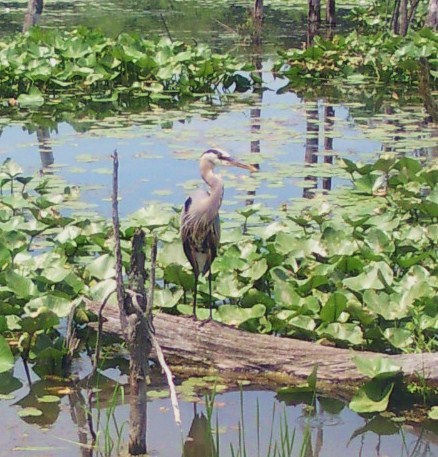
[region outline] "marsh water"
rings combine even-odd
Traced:
[[[47,1],[40,23],[42,27],[71,28],[77,26],[98,27],[111,36],[126,31],[210,44],[217,52],[227,52],[256,65],[262,73],[264,90],[239,94],[228,94],[170,109],[107,104],[93,105],[83,112],[53,116],[37,110],[3,111],[0,120],[0,159],[12,158],[22,166],[26,174],[42,173],[53,174],[80,190],[80,203],[72,210],[78,213],[97,213],[107,217],[110,212],[111,152],[117,148],[120,158],[121,212],[126,215],[153,201],[179,207],[187,193],[199,184],[197,159],[204,150],[212,146],[224,148],[240,159],[260,165],[260,173],[252,177],[225,170],[226,188],[223,211],[226,215],[250,202],[266,205],[275,213],[279,208],[350,184],[343,172],[333,164],[333,157],[346,157],[366,161],[385,151],[424,156],[436,155],[436,132],[424,121],[425,113],[417,93],[398,95],[396,89],[381,87],[357,87],[353,84],[335,88],[306,87],[297,92],[285,90],[286,81],[274,77],[271,71],[278,50],[301,45],[306,41],[304,1],[289,4],[273,1],[266,5],[262,42],[254,46],[248,24],[248,2],[196,1],[83,1]],[[312,409],[303,399],[278,397],[273,391],[251,388],[216,394],[212,419],[213,435],[206,436],[206,410],[202,394],[182,396],[182,430],[175,426],[168,398],[149,397],[148,445],[150,454],[162,457],[182,455],[208,457],[207,444],[219,437],[221,457],[242,449],[242,429],[247,456],[269,456],[269,443],[279,443],[285,432],[294,433],[294,454],[298,456],[305,436],[311,436],[305,456],[325,457],[338,456],[438,456],[438,432],[436,422],[413,425],[394,417],[356,415],[341,400],[320,398]],[[0,455],[25,455],[70,456],[89,455],[84,418],[84,391],[66,386],[63,392],[57,380],[41,381],[37,373],[31,373],[33,384],[30,388],[21,365],[17,364],[14,376],[3,376],[0,385],[0,427],[3,439]],[[101,402],[94,405],[94,414],[100,411],[102,428],[114,441],[126,439],[128,407],[121,396],[116,396],[111,407],[115,381],[124,382],[123,370],[117,365],[104,371]],[[20,32],[26,2],[0,2],[0,36]],[[38,404],[36,398],[53,392],[60,396],[60,402],[38,403],[42,416],[19,416],[20,409]],[[339,10],[340,26],[348,29],[347,5]],[[88,359],[84,355],[78,363],[79,378],[87,373]],[[105,454],[104,438],[98,447]]]

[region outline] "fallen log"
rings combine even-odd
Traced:
[[[345,383],[358,382],[367,378],[357,370],[353,358],[357,355],[371,357],[385,357],[400,367],[405,376],[425,378],[434,384],[438,383],[438,354],[434,353],[392,355],[383,355],[377,353],[338,348],[305,341],[268,335],[250,333],[214,322],[195,321],[190,318],[160,313],[154,316],[154,325],[157,338],[169,363],[189,368],[216,369],[223,375],[232,374],[243,377],[247,375],[253,378],[262,377],[266,380],[266,373],[277,374],[279,379],[286,381],[307,378],[316,363],[318,367],[318,379],[330,383]],[[105,321],[103,326],[104,332],[118,336],[122,335],[118,313],[118,308],[107,305],[104,312]],[[90,311],[97,311],[98,305],[89,305]]]

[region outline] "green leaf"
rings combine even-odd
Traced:
[[[334,322],[338,319],[341,314],[345,309],[347,305],[347,299],[345,295],[341,292],[334,292],[329,298],[326,304],[322,307],[321,311],[320,316],[323,322]]]
[[[104,280],[112,278],[115,276],[115,259],[112,255],[108,254],[103,254],[90,263],[86,268],[86,270],[90,276],[92,276],[100,280]]]
[[[42,415],[43,413],[41,410],[34,407],[26,407],[18,411],[18,416],[21,417],[37,417]]]
[[[37,399],[39,403],[56,403],[60,402],[60,397],[53,395],[45,395],[41,397],[38,397]]]
[[[383,380],[377,379],[373,379],[368,382],[355,393],[349,405],[350,409],[358,413],[365,413],[382,412],[386,410],[388,406],[390,397],[394,387],[394,383],[389,383]]]
[[[407,348],[413,344],[413,339],[412,332],[406,329],[401,328],[397,328],[388,328],[384,330],[383,334],[386,339],[396,348],[401,349]]]
[[[363,273],[351,278],[347,278],[343,280],[344,286],[353,290],[358,291],[369,289],[376,289],[378,290],[385,289],[393,283],[393,271],[387,263],[381,261],[379,262],[374,262],[364,267]]]
[[[179,301],[184,293],[183,290],[179,290],[173,294],[169,289],[164,289],[160,290],[154,290],[154,306],[160,308],[171,308],[175,306]]]
[[[15,293],[18,298],[26,299],[36,295],[38,292],[36,285],[34,284],[32,280],[15,272],[14,270],[8,269],[5,273],[5,278],[7,283],[7,287],[13,292]]]
[[[58,294],[54,292],[36,298],[31,300],[25,305],[25,309],[28,314],[33,318],[35,318],[43,313],[52,313],[60,318],[68,316],[72,306],[72,300],[62,295]],[[53,317],[50,317],[49,321],[54,320],[58,320]]]
[[[241,308],[235,305],[223,305],[219,307],[216,317],[219,321],[225,324],[229,325],[238,326],[250,319],[256,319],[260,318],[265,315],[266,309],[264,305],[260,304],[256,304],[250,308]]]
[[[20,107],[27,108],[32,108],[42,106],[44,103],[44,98],[40,91],[38,89],[34,88],[28,93],[30,94],[20,94],[17,98],[17,102]]]
[[[357,324],[351,323],[329,323],[329,324],[318,329],[318,333],[322,336],[325,336],[331,339],[342,342],[346,342],[353,345],[359,345],[363,343],[363,336],[362,332],[360,328]]]
[[[380,377],[391,377],[395,375],[401,371],[401,367],[397,365],[390,361],[390,359],[379,356],[375,357],[366,356],[362,356],[357,355],[353,359],[359,371],[365,375],[371,378]]]
[[[266,259],[262,258],[262,259],[251,262],[248,268],[241,273],[242,276],[246,278],[250,279],[253,281],[255,281],[259,279],[264,275],[268,268],[267,264]]]
[[[6,372],[10,370],[14,367],[14,358],[12,353],[7,342],[4,337],[0,335],[0,373],[2,373]]]
[[[433,406],[429,412],[428,413],[428,417],[433,420],[438,420],[438,406]]]

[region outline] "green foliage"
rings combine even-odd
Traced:
[[[272,211],[259,206],[238,213],[242,225],[224,233],[220,254],[213,265],[213,287],[214,319],[252,331],[322,341],[328,340],[340,346],[370,349],[383,352],[433,351],[437,349],[438,315],[437,247],[438,237],[438,172],[433,166],[425,167],[412,158],[383,157],[373,164],[357,164],[345,159],[339,164],[351,175],[355,186],[351,189],[306,201],[274,217]],[[19,354],[28,361],[60,367],[66,352],[63,339],[57,329],[61,320],[71,313],[72,306],[88,299],[100,302],[109,297],[115,302],[114,246],[110,221],[65,217],[60,212],[60,205],[67,207],[73,195],[65,184],[53,178],[23,177],[19,165],[7,160],[0,170],[0,211],[2,222],[0,233],[0,334],[17,338]],[[137,212],[121,223],[122,259],[125,266],[129,264],[130,239],[136,227],[141,226],[146,230],[147,253],[155,232],[160,240],[156,276],[156,307],[168,312],[192,315],[193,278],[190,266],[182,253],[178,225],[178,213],[155,205]],[[198,318],[208,318],[209,289],[205,278],[200,278]],[[391,391],[382,389],[376,395],[377,383],[358,400],[362,408],[369,393],[384,408]],[[88,317],[82,306],[76,310],[77,323],[87,322]],[[7,371],[11,360],[8,352],[1,362]],[[374,379],[373,367],[362,367]]]
[[[314,38],[314,44],[306,49],[292,49],[280,53],[280,59],[273,68],[276,73],[289,79],[292,84],[312,80],[320,80],[341,79],[353,84],[360,84],[366,82],[390,84],[398,83],[405,84],[411,84],[418,81],[418,66],[420,57],[430,62],[432,82],[436,81],[438,74],[438,35],[430,29],[424,29],[417,32],[411,32],[405,37],[398,36],[385,32],[374,32],[368,35],[354,31],[345,36],[339,35],[334,36],[330,41],[318,36]]]
[[[81,28],[68,32],[64,31],[32,28],[28,33],[17,35],[0,43],[0,95],[5,98],[13,98],[22,108],[34,108],[46,104],[68,103],[73,96],[81,96],[86,101],[101,103],[116,101],[124,94],[145,97],[149,102],[173,101],[214,92],[221,86],[225,89],[233,88],[239,90],[248,88],[252,82],[240,72],[250,68],[237,62],[232,56],[215,54],[209,47],[202,45],[189,45],[163,38],[159,40],[146,39],[124,33],[112,40],[99,32]]]

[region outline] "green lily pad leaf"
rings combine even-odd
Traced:
[[[349,405],[350,409],[358,413],[363,413],[382,412],[386,410],[388,406],[390,397],[394,387],[394,383],[389,383],[383,380],[377,379],[373,379],[368,382],[356,392]]]
[[[32,91],[30,91],[29,94],[20,94],[17,98],[17,102],[20,107],[27,108],[33,108],[41,106],[44,104],[44,98],[40,91],[37,89]]]
[[[194,277],[193,273],[189,273],[180,265],[176,264],[172,264],[167,266],[164,270],[164,280],[169,283],[179,285],[185,290],[194,290]]]
[[[387,263],[381,261],[372,263],[364,267],[363,273],[351,278],[347,278],[343,280],[344,286],[353,290],[358,291],[369,289],[385,289],[393,283],[393,271]]]
[[[202,308],[198,302],[198,305],[196,309],[196,316],[198,320],[205,320],[209,319],[210,315],[210,312],[208,308]],[[184,315],[191,316],[193,315],[193,305],[179,304],[177,306],[178,313],[179,312]],[[213,309],[213,319],[217,320],[217,311]]]
[[[163,289],[161,290],[155,290],[154,295],[154,306],[161,308],[171,308],[175,306],[179,301],[184,293],[183,290],[179,290],[173,294],[169,289]]]
[[[428,413],[428,417],[433,420],[438,420],[438,406],[433,406],[429,412]]]
[[[14,367],[14,358],[10,348],[5,338],[0,335],[0,373],[2,373],[6,372],[10,370]]]
[[[104,280],[112,278],[115,276],[115,258],[109,254],[103,254],[90,263],[86,268],[86,271],[88,271],[89,275],[101,280]]]
[[[266,260],[267,259],[262,258],[262,259],[251,262],[249,268],[248,268],[241,273],[243,277],[251,279],[253,281],[255,281],[261,278],[264,274],[267,271],[268,267]]]
[[[41,397],[38,397],[38,402],[43,403],[56,403],[60,401],[60,397],[53,395],[45,395]]]
[[[322,336],[327,337],[336,341],[344,342],[354,345],[359,345],[363,343],[363,335],[362,331],[358,325],[353,323],[339,323],[331,323],[318,329],[318,333]]]
[[[162,248],[158,251],[158,261],[160,265],[165,266],[173,264],[184,265],[188,262],[183,250],[182,244],[179,240],[178,242],[168,243],[164,244]]]
[[[395,375],[401,371],[401,367],[395,364],[388,359],[383,357],[355,356],[353,359],[359,371],[365,375],[371,378],[382,377],[391,377]]]
[[[136,225],[142,226],[151,229],[163,226],[167,226],[174,215],[170,210],[166,210],[166,208],[157,204],[153,204],[146,207],[147,208],[142,208],[130,216],[130,220]]]
[[[15,395],[11,394],[0,394],[0,400],[13,400],[15,397]]]
[[[305,333],[312,332],[313,332],[316,326],[316,324],[313,318],[309,316],[303,315],[298,315],[288,319],[288,324],[295,329],[296,329],[300,331],[304,331]]]
[[[30,278],[21,275],[17,273],[12,269],[8,269],[5,273],[5,278],[7,283],[7,287],[13,292],[15,293],[17,297],[25,299],[34,296],[39,292],[36,286]]]
[[[148,389],[147,394],[148,399],[158,399],[165,398],[169,397],[169,392],[166,390],[159,390],[161,391],[153,390],[149,390]]]
[[[216,281],[216,292],[221,295],[225,298],[239,298],[245,294],[252,287],[251,284],[243,286],[237,279],[234,274],[230,273],[228,274],[224,274],[219,276]]]
[[[55,240],[61,244],[74,241],[77,238],[81,235],[82,231],[82,229],[76,226],[66,226],[56,237]]]
[[[37,417],[42,415],[43,413],[42,411],[34,407],[27,407],[18,411],[18,416],[23,417]]]
[[[322,321],[327,322],[334,322],[338,319],[341,314],[345,309],[347,305],[347,297],[341,292],[334,292],[329,298],[326,304],[322,307],[320,315]]]
[[[265,306],[261,304],[257,304],[250,308],[241,308],[235,305],[223,305],[219,307],[217,315],[217,319],[225,324],[230,325],[239,326],[244,322],[250,319],[256,319],[261,317],[265,315],[266,310]]]
[[[33,318],[39,317],[41,314],[45,313],[50,312],[54,314],[58,317],[65,317],[69,314],[72,304],[72,300],[65,297],[66,296],[58,295],[55,293],[51,293],[36,298],[31,300],[25,305],[25,309],[28,314]],[[56,319],[56,317],[53,317],[48,320]]]
[[[91,299],[97,302],[102,302],[110,296],[108,303],[111,304],[116,304],[117,302],[116,295],[115,290],[116,292],[116,281],[113,279],[106,279],[108,280],[101,281],[94,285],[90,288],[89,295]]]
[[[387,328],[383,333],[384,337],[391,343],[391,345],[399,349],[408,348],[413,342],[412,332],[406,329],[401,328],[397,328]]]
[[[337,255],[344,255],[348,256],[354,254],[357,249],[357,247],[353,240],[351,236],[347,236],[346,231],[336,230],[331,227],[327,227],[323,233],[323,238],[325,242],[325,248],[327,249],[328,255],[332,256]]]

